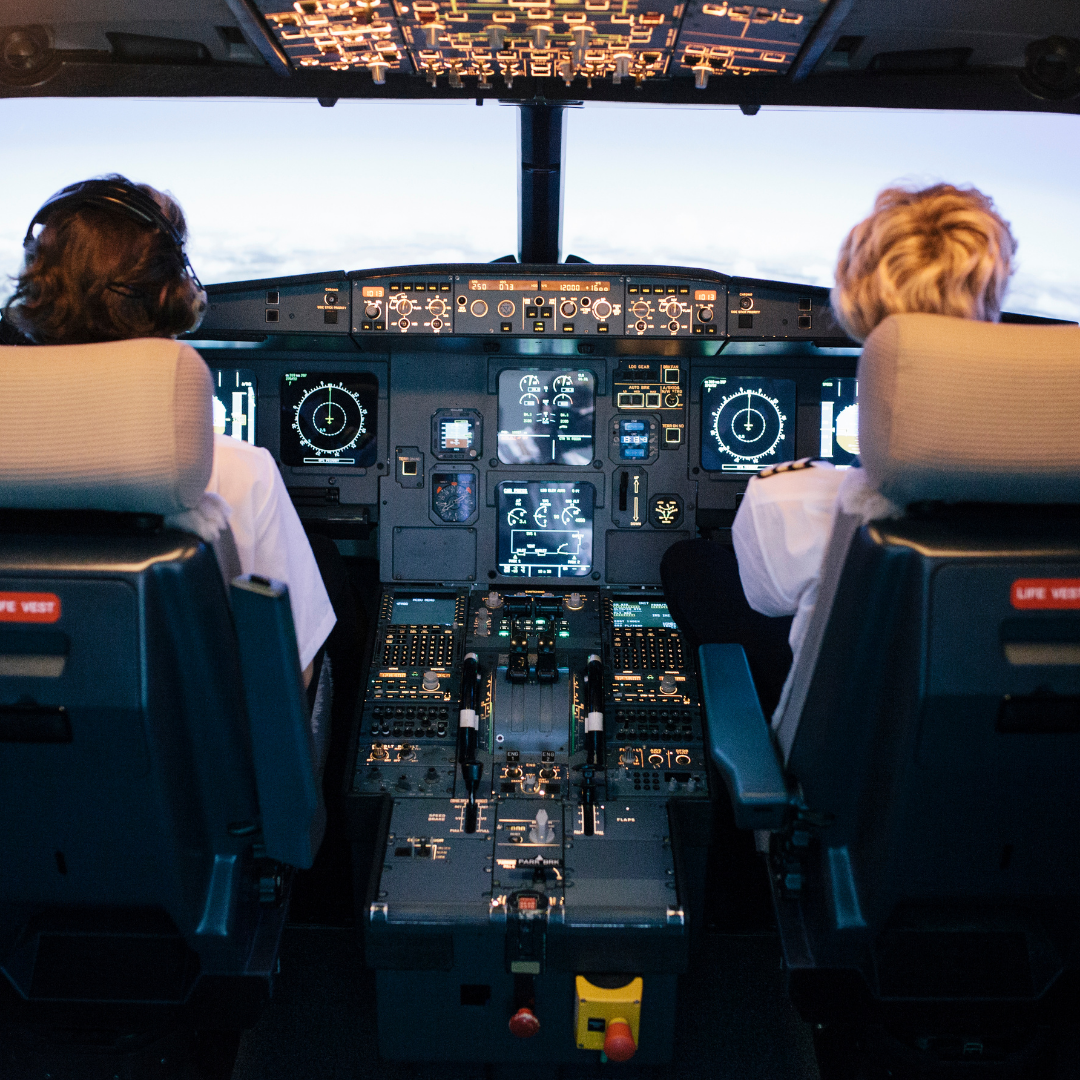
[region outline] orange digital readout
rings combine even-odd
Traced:
[[[695,301],[704,301],[715,302],[717,298],[717,294],[715,290],[695,290],[694,297]]]
[[[538,290],[538,282],[534,280],[511,280],[507,279],[481,280],[474,279],[469,281],[469,291],[478,291],[519,292],[530,292]]]
[[[384,287],[380,286],[364,286],[362,289],[362,294],[363,298],[380,298],[384,297],[385,293]]]
[[[548,292],[572,293],[587,292],[610,292],[610,282],[597,280],[585,281],[552,281],[540,281],[541,291]]]

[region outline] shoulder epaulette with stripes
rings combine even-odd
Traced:
[[[786,462],[771,466],[763,470],[757,474],[759,478],[763,479],[791,471],[798,471],[810,468],[813,463],[822,459],[818,457],[806,457],[792,462]]]

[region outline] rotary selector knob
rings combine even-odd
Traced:
[[[750,296],[744,296],[740,298],[739,305],[740,308],[746,310],[753,308],[753,298]]]
[[[515,306],[513,302],[509,300],[502,300],[498,306],[498,312],[501,317],[508,318],[514,314],[515,310]]]
[[[432,299],[427,305],[429,313],[438,316],[446,313],[446,305],[444,301],[440,299]]]
[[[632,311],[635,316],[639,318],[647,316],[649,314],[650,306],[647,301],[639,300],[632,305]]]
[[[714,318],[714,310],[710,307],[703,307],[698,310],[697,315],[699,321],[705,323],[712,322]]]
[[[483,299],[477,299],[472,302],[470,310],[473,316],[480,318],[486,315],[488,311],[488,305]]]
[[[676,679],[673,674],[667,673],[662,677],[659,688],[662,695],[669,696],[676,694],[678,689]]]
[[[563,602],[564,606],[570,611],[578,611],[583,609],[585,605],[585,598],[583,594],[576,592],[572,592],[564,596]]]
[[[613,311],[611,303],[605,299],[601,298],[595,302],[592,307],[592,313],[598,320],[603,321],[610,317]]]
[[[577,305],[575,301],[571,300],[566,300],[561,303],[560,308],[560,312],[563,317],[569,318],[575,316],[577,309]]]
[[[489,610],[496,610],[503,606],[504,601],[500,594],[496,591],[492,590],[485,596],[484,603]]]
[[[429,670],[423,673],[422,689],[426,691],[434,691],[439,689],[439,676],[435,671]]]
[[[372,319],[376,318],[381,314],[380,307],[377,303],[369,303],[365,307],[365,314],[367,318]]]
[[[413,311],[414,307],[413,301],[407,297],[399,297],[395,304],[395,308],[398,313],[402,315],[408,315]]]

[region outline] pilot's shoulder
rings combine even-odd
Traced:
[[[816,458],[809,457],[771,466],[751,478],[743,501],[756,505],[823,500],[829,501],[835,496],[846,470],[839,470],[830,462]]]
[[[257,485],[267,485],[271,487],[278,471],[274,458],[267,449],[253,445],[228,435],[215,433],[213,469],[209,490],[214,490],[228,498],[227,490],[239,492]]]

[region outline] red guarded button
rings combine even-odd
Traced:
[[[540,1022],[532,1011],[526,1007],[521,1007],[509,1021],[510,1033],[519,1038],[528,1038],[537,1034],[540,1029]]]
[[[59,597],[52,593],[16,592],[0,592],[0,622],[47,623],[54,623],[59,620],[61,613],[61,602]]]
[[[634,1042],[629,1024],[624,1019],[613,1019],[608,1023],[604,1043],[604,1053],[611,1061],[622,1062],[627,1061],[635,1055],[637,1047]]]
[[[1028,609],[1080,610],[1080,578],[1016,579],[1012,584],[1010,598],[1013,607],[1021,610]]]

